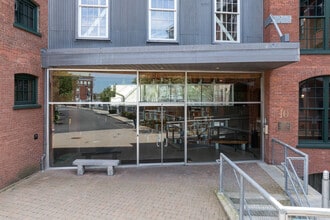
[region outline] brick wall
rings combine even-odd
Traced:
[[[272,138],[277,138],[295,147],[298,143],[298,128],[299,106],[299,82],[312,77],[326,75],[330,75],[330,55],[302,55],[300,62],[265,73],[265,115],[269,128],[269,135],[266,135],[265,144],[265,158],[266,162],[270,162],[271,155],[270,151],[271,141]],[[310,174],[323,172],[323,170],[330,170],[330,156],[329,158],[330,149],[299,149],[308,154],[310,158],[309,165],[309,170]],[[279,129],[279,122],[285,125],[289,124],[290,126],[289,131]]]
[[[330,55],[302,55],[299,62],[271,71],[265,72],[265,115],[269,129],[269,135],[265,135],[265,161],[270,163],[271,153],[271,138],[277,138],[295,147],[298,143],[299,91],[299,82],[312,77],[323,75],[330,75]],[[264,20],[270,15],[291,15],[292,19],[292,24],[278,24],[283,34],[290,33],[290,42],[299,42],[299,1],[291,0],[278,0],[280,1],[264,0]],[[309,173],[319,173],[326,169],[330,171],[330,158],[326,156],[330,151],[325,149],[300,149],[309,155],[310,159],[309,168]],[[264,29],[264,36],[265,42],[279,42],[279,37],[273,24]],[[279,126],[290,126],[289,131],[285,129],[280,129]]]
[[[43,152],[44,108],[43,104],[44,96],[44,71],[41,66],[40,48],[47,48],[47,27],[48,1],[42,0],[34,0],[40,7],[39,31],[43,36],[38,36],[13,26],[14,22],[14,1],[0,0],[0,52],[1,56],[0,63],[0,127],[0,189],[19,179],[34,172],[39,169],[39,162]],[[14,100],[14,73],[27,73],[38,77],[38,103],[42,105],[42,108],[33,109],[13,110]],[[38,139],[34,140],[34,134],[38,134]]]
[[[271,13],[274,16],[290,15],[293,21],[289,24],[278,24],[280,29],[283,34],[290,34],[290,42],[299,42],[299,1],[293,0],[264,0],[264,22],[268,18]],[[279,42],[280,38],[273,24],[271,24],[264,29],[264,42]]]

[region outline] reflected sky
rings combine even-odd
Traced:
[[[103,89],[108,87],[112,85],[125,85],[134,84],[136,77],[136,75],[132,75],[114,74],[110,74],[112,75],[106,74],[98,74],[100,73],[94,74],[94,73],[91,75],[95,77],[94,86],[94,91],[95,93],[99,93],[103,91]]]

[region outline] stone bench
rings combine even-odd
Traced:
[[[73,165],[76,165],[77,167],[77,175],[83,175],[85,171],[85,166],[92,166],[107,167],[107,175],[111,175],[110,176],[114,175],[114,167],[119,165],[119,160],[111,160],[93,159],[77,159],[73,161]]]

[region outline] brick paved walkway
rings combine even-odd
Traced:
[[[160,167],[118,168],[115,176],[108,177],[105,170],[88,171],[82,176],[76,176],[76,170],[51,170],[36,174],[0,192],[0,219],[101,219],[130,219],[134,220],[159,219],[227,219],[215,194],[218,187],[218,165],[201,165],[199,166],[176,166]]]

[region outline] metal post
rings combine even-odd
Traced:
[[[287,170],[286,168],[287,168],[287,158],[288,154],[287,150],[287,146],[284,146],[284,162],[285,170]],[[288,176],[287,171],[285,173],[285,191],[288,192]]]
[[[286,212],[283,210],[279,210],[279,214],[278,219],[281,220],[286,220],[287,219]]]
[[[224,189],[223,191],[223,159],[220,153],[219,166],[219,193],[223,193]]]
[[[272,160],[272,165],[275,165],[274,152],[274,141],[272,138],[271,145],[271,150],[272,148],[271,155],[272,159],[271,162]]]
[[[324,170],[326,171],[323,172],[322,185],[322,208],[329,208],[329,171]]]
[[[303,176],[304,180],[304,186],[306,194],[307,196],[308,194],[308,182],[309,166],[309,157],[307,154],[304,158],[304,178]]]
[[[244,194],[244,178],[241,174],[240,176],[240,206],[239,219],[242,220],[244,219],[244,199],[245,201]]]

